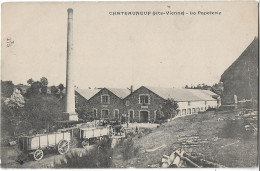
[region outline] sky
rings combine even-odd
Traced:
[[[62,83],[65,85],[66,75],[67,17],[67,8],[73,8],[74,12],[73,25],[73,36],[74,46],[73,57],[75,68],[74,84],[80,88],[97,87],[112,87],[125,88],[133,85],[135,89],[141,86],[180,87],[193,84],[205,83],[210,85],[219,82],[221,74],[233,63],[258,34],[258,2],[245,2],[240,2],[81,2],[67,3],[63,2],[49,3],[6,3],[2,5],[2,29],[1,80],[11,80],[15,84],[26,84],[28,79],[40,80],[43,76],[47,78],[50,86]],[[219,11],[222,15],[215,15],[155,16],[117,16],[109,15],[109,13],[118,11],[183,11],[187,12],[210,11]],[[15,42],[7,48],[7,38]]]

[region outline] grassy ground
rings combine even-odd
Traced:
[[[159,163],[164,154],[168,155],[176,149],[182,146],[176,143],[179,136],[199,134],[197,135],[202,139],[207,139],[209,143],[207,143],[199,147],[195,147],[183,148],[187,152],[191,152],[200,153],[206,159],[223,165],[227,167],[253,167],[257,165],[257,135],[245,135],[247,132],[240,131],[244,129],[243,120],[235,121],[232,127],[224,120],[218,121],[218,118],[224,119],[227,118],[234,118],[234,113],[219,114],[212,112],[208,112],[206,113],[178,118],[170,122],[164,124],[159,128],[153,128],[151,132],[141,138],[137,136],[133,137],[134,142],[134,146],[139,148],[138,154],[132,158],[127,160],[123,160],[120,150],[120,148],[115,149],[113,159],[114,167],[120,168],[124,167],[146,168],[150,165]],[[236,134],[230,138],[224,136],[230,135]],[[162,147],[154,151],[150,150],[162,146]]]
[[[251,135],[245,131],[244,127],[248,120],[243,119],[232,121],[235,117],[235,113],[220,113],[208,112],[201,114],[188,116],[177,118],[172,121],[163,124],[158,128],[142,129],[143,134],[133,136],[133,154],[132,158],[125,160],[123,159],[122,150],[119,145],[114,148],[112,159],[113,163],[111,167],[116,168],[127,168],[131,167],[138,168],[146,168],[151,165],[160,163],[161,159],[164,154],[168,155],[181,146],[177,141],[180,136],[195,135],[199,136],[201,140],[206,138],[208,143],[202,144],[202,146],[196,147],[184,147],[183,149],[188,152],[200,153],[204,159],[229,167],[253,167],[257,165],[257,137],[255,133]],[[6,168],[44,168],[54,161],[58,162],[64,158],[64,155],[60,155],[47,153],[45,157],[40,161],[27,161],[22,165],[16,162],[17,157],[20,152],[16,146],[10,147],[6,146],[2,146],[1,151],[1,167]],[[84,152],[84,148],[74,148],[70,151]],[[129,153],[130,148],[123,148]],[[230,120],[222,120],[228,118]]]

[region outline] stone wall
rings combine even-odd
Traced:
[[[133,121],[140,122],[140,117],[141,119],[140,112],[143,111],[147,111],[148,113],[148,121],[155,121],[156,119],[155,114],[156,110],[157,110],[160,108],[164,101],[164,99],[154,93],[143,86],[141,87],[135,91],[130,95],[124,99],[124,105],[125,111],[124,109],[125,115],[126,113],[129,118],[130,111],[132,111],[134,112],[134,116]],[[149,104],[139,104],[139,95],[142,94],[148,94],[150,98],[149,97]]]
[[[89,100],[89,104],[90,108],[89,110],[97,109],[97,118],[102,118],[101,113],[102,110],[108,110],[108,113],[109,119],[118,119],[120,118],[115,118],[114,114],[114,110],[117,109],[119,110],[119,117],[122,115],[123,111],[123,100],[115,95],[111,92],[108,90],[104,88],[95,95],[90,99]],[[101,103],[101,96],[103,95],[109,95],[109,104],[107,104]]]

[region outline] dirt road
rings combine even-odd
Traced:
[[[1,150],[2,153],[1,158],[2,161],[0,162],[2,163],[1,167],[4,168],[53,168],[55,164],[59,164],[61,161],[65,159],[65,155],[60,155],[55,152],[44,154],[44,158],[42,160],[38,161],[33,161],[28,159],[22,164],[19,163],[15,161],[17,158],[20,152],[16,147],[2,147]],[[94,148],[94,146],[90,146],[88,150],[86,150],[82,148],[71,148],[69,152],[66,154],[70,155],[72,153],[77,153],[79,156],[87,153]]]

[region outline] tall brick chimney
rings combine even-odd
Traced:
[[[67,58],[66,77],[66,107],[65,111],[66,117],[69,121],[78,121],[78,116],[76,112],[75,111],[75,103],[74,76],[74,70],[73,43],[73,9],[70,8],[66,11],[68,12],[68,16],[67,35]]]

